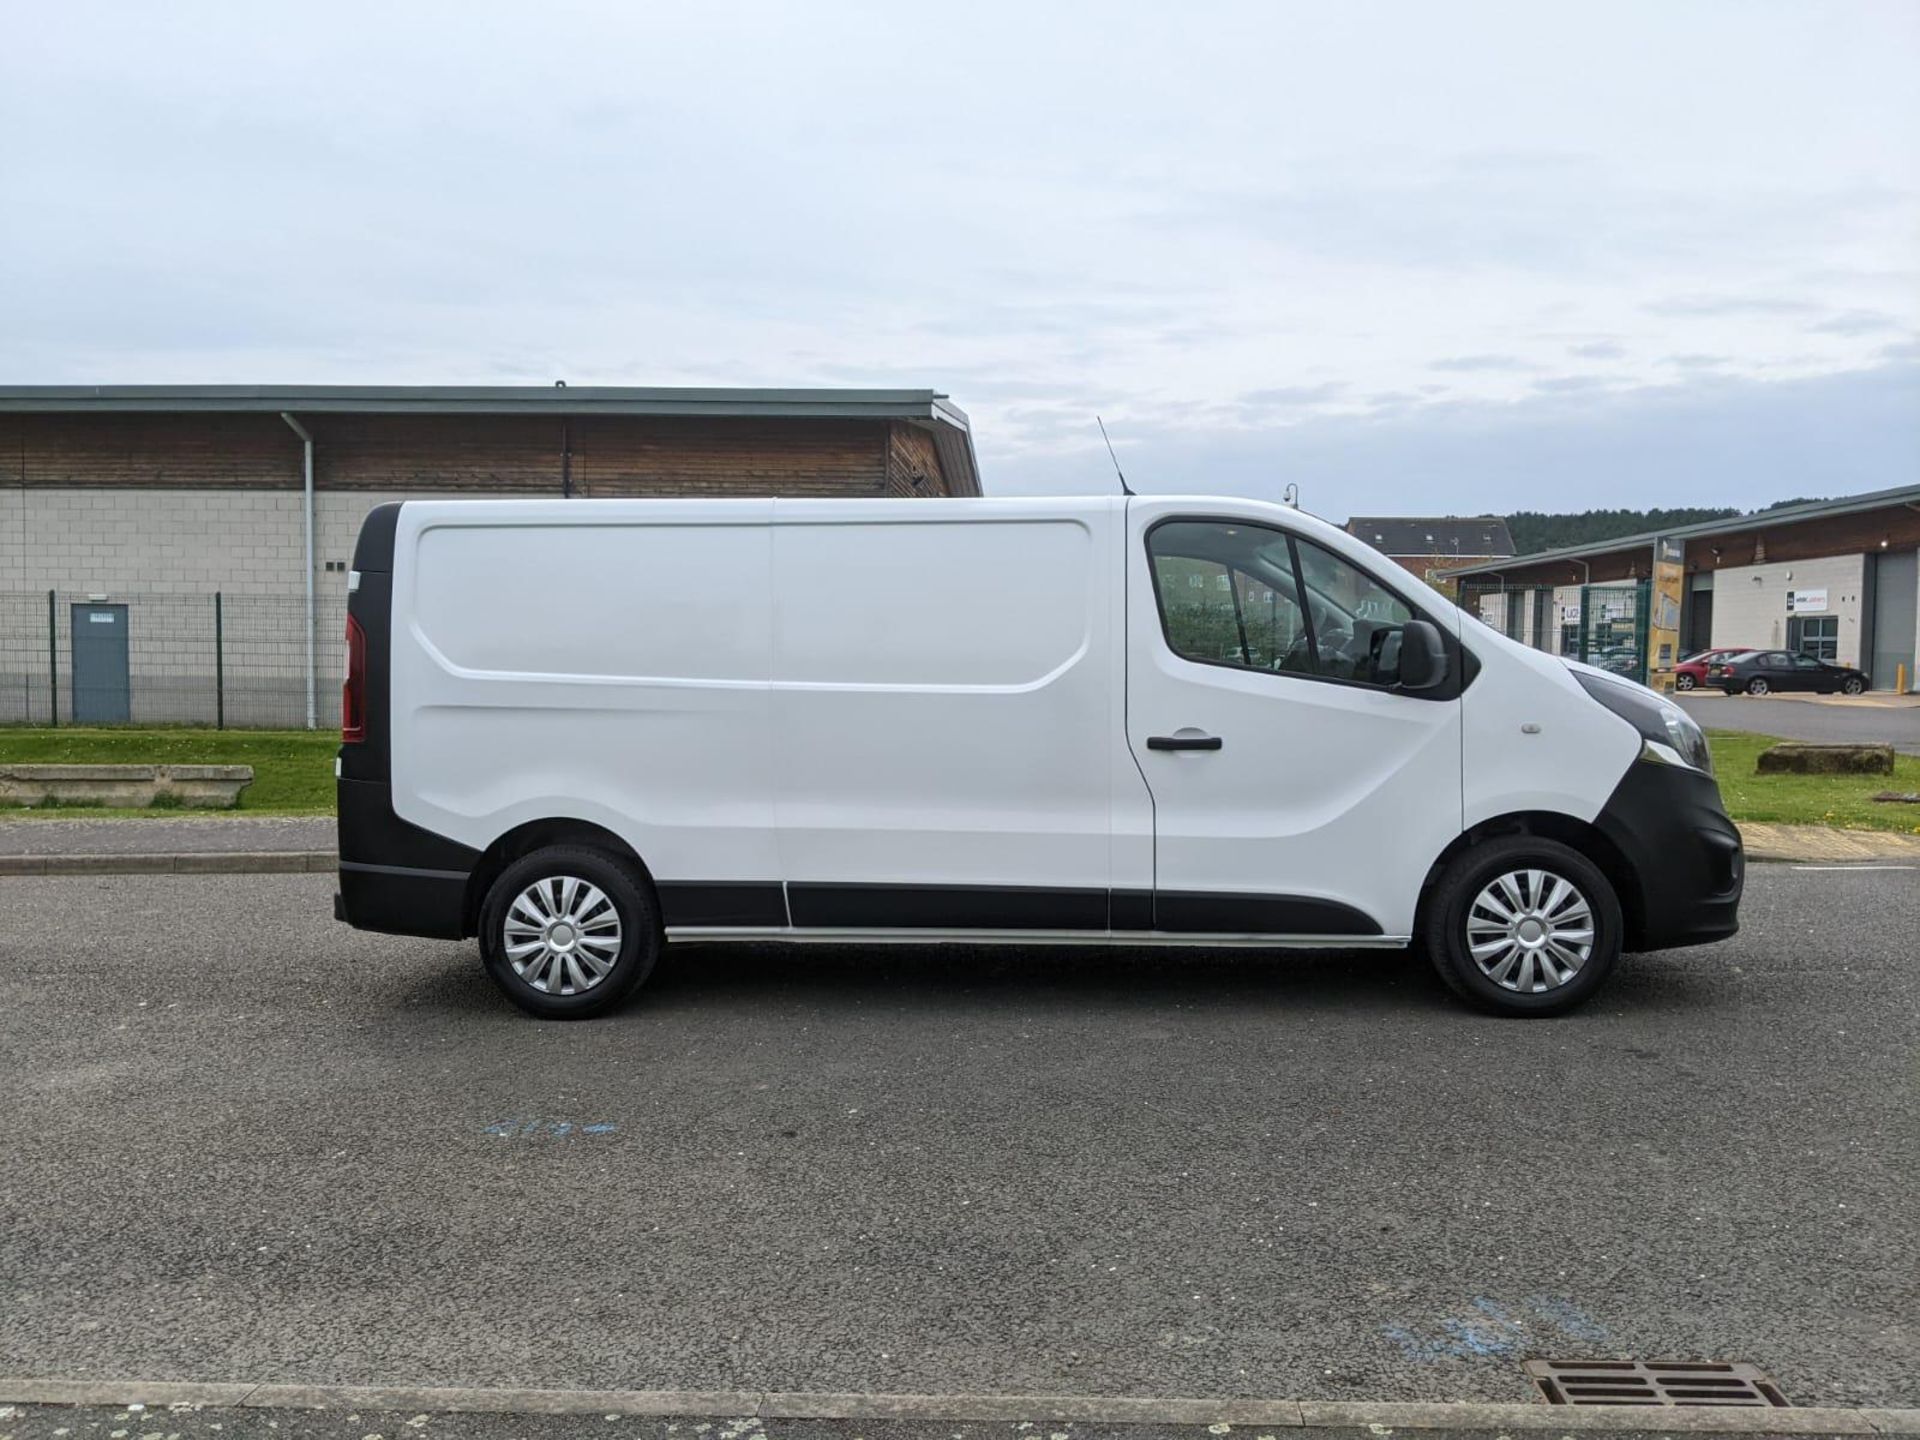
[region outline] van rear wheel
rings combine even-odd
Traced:
[[[572,1019],[599,1016],[617,1005],[652,971],[664,942],[658,912],[644,881],[627,865],[600,850],[584,846],[558,845],[542,848],[509,864],[492,883],[481,907],[478,925],[482,958],[495,983],[521,1009],[543,1018]]]
[[[1556,1015],[1578,1006],[1601,986],[1619,959],[1623,930],[1619,901],[1605,875],[1582,854],[1557,841],[1516,835],[1477,846],[1456,859],[1437,884],[1422,921],[1424,946],[1443,980],[1459,997],[1492,1014],[1533,1017]]]

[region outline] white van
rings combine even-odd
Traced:
[[[1287,508],[1240,499],[410,501],[375,509],[360,534],[352,573],[339,790],[340,919],[371,931],[477,940],[488,969],[512,1001],[540,1016],[602,1013],[644,980],[668,938],[1424,948],[1461,997],[1501,1014],[1561,1012],[1598,989],[1621,952],[1710,942],[1734,934],[1744,869],[1740,838],[1722,808],[1702,733],[1677,707],[1641,686],[1531,650],[1493,632],[1339,529]]]

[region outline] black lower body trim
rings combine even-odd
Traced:
[[[1154,898],[1155,929],[1166,932],[1203,934],[1220,933],[1368,937],[1381,935],[1380,926],[1363,912],[1339,902],[1316,898],[1261,894],[1158,891]]]
[[[665,926],[671,927],[784,927],[789,923],[785,896],[780,882],[702,882],[668,881],[656,885]]]
[[[786,887],[794,927],[802,929],[1103,931],[1372,937],[1382,933],[1378,924],[1359,910],[1333,901],[1291,896],[1053,887],[987,887],[802,883]]]
[[[795,928],[1087,930],[1098,931],[1109,929],[1109,891],[1104,888],[1005,887],[882,885],[821,883],[790,883],[786,889]]]

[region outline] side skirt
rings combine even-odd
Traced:
[[[1409,935],[1202,933],[1156,931],[909,929],[667,926],[668,939],[695,942],[754,942],[925,945],[1017,944],[1026,945],[1156,946],[1172,948],[1277,948],[1310,950],[1403,949],[1413,942]]]

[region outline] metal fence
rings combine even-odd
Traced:
[[[1587,662],[1644,683],[1648,680],[1649,582],[1644,580],[1551,587],[1513,587],[1492,579],[1476,584],[1470,576],[1461,585],[1460,604],[1495,629],[1534,648]]]
[[[187,724],[220,727],[302,728],[308,724],[305,599],[302,595],[211,593],[117,593],[105,595],[43,590],[0,592],[0,724],[37,725]],[[316,596],[313,692],[316,726],[327,729],[338,724],[338,687],[343,668],[344,594]]]

